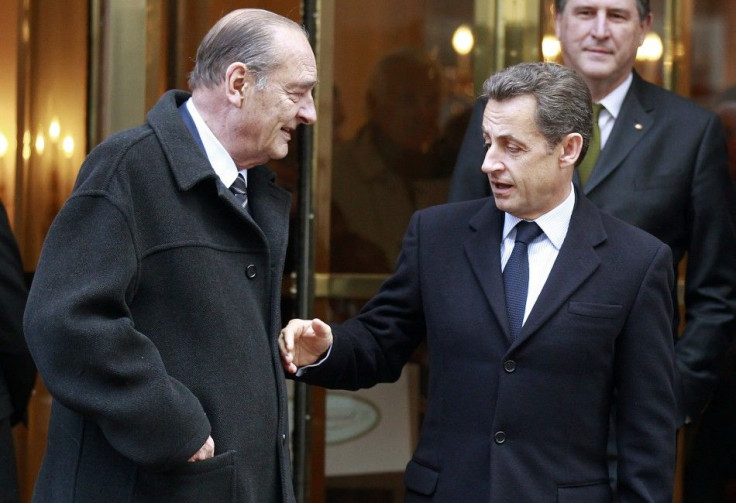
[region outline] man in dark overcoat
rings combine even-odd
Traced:
[[[591,97],[583,80],[571,70],[552,63],[522,63],[498,73],[484,83],[483,137],[486,154],[482,165],[494,197],[432,207],[413,214],[394,273],[358,315],[337,326],[317,320],[292,320],[279,335],[285,369],[304,382],[331,388],[356,389],[397,380],[413,351],[425,341],[429,360],[427,402],[418,444],[405,470],[406,503],[533,503],[574,502],[597,503],[671,503],[675,453],[676,412],[673,349],[671,343],[673,308],[670,291],[674,281],[670,249],[658,239],[597,209],[572,183],[574,167],[587,150],[592,128]],[[616,439],[619,450],[619,494],[615,500],[609,482],[607,447],[610,411],[615,401],[618,407]]]
[[[291,136],[299,124],[311,124],[317,119],[312,93],[317,80],[315,58],[303,29],[292,21],[263,10],[241,8],[218,21],[201,42],[189,83],[193,94],[169,90],[151,110],[144,125],[112,136],[92,151],[82,167],[72,194],[48,232],[29,298],[25,319],[26,338],[53,399],[47,450],[33,495],[36,502],[286,502],[293,501],[288,444],[287,393],[276,346],[282,273],[287,240],[290,199],[263,163],[286,156]]]

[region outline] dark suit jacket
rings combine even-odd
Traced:
[[[5,209],[0,202],[0,420],[10,417],[10,423],[14,424],[23,419],[35,380],[35,367],[23,337],[22,326],[23,315],[26,303],[27,293],[19,250],[11,230]]]
[[[415,347],[426,337],[429,357],[429,386],[427,407],[418,446],[406,470],[407,502],[535,502],[584,501],[588,503],[611,502],[606,455],[609,415],[615,387],[619,393],[618,418],[620,501],[670,502],[673,479],[675,434],[674,365],[671,338],[673,307],[669,292],[673,282],[670,249],[646,233],[602,213],[583,197],[577,202],[566,238],[548,279],[516,342],[510,341],[499,253],[504,216],[490,199],[436,206],[413,215],[395,272],[359,316],[333,328],[335,339],[329,358],[300,378],[307,382],[334,388],[355,389],[397,379]]]
[[[279,312],[282,270],[286,251],[290,195],[274,184],[273,174],[264,167],[250,169],[248,178],[252,216],[242,209],[230,191],[222,184],[182,120],[178,108],[190,94],[170,90],[147,115],[147,124],[109,137],[91,152],[81,169],[74,190],[49,230],[29,297],[25,320],[27,342],[54,399],[45,458],[33,493],[35,502],[187,502],[200,501],[249,503],[294,501],[289,458],[287,390],[275,339],[282,325]],[[203,444],[210,434],[217,448],[213,458],[195,463],[186,462]]]
[[[644,81],[634,72],[632,84],[613,129],[584,190],[589,199],[601,209],[653,234],[672,248],[674,269],[687,256],[684,297],[686,309],[684,330],[678,339],[675,333],[678,376],[678,402],[681,420],[687,416],[696,417],[707,401],[718,379],[719,364],[736,329],[736,235],[732,216],[735,212],[733,188],[728,173],[726,144],[722,124],[716,115],[677,95]],[[491,193],[487,178],[480,170],[484,154],[481,127],[484,103],[480,99],[476,104],[456,165],[449,198],[454,201],[483,197]]]

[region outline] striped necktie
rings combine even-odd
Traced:
[[[236,199],[241,203],[241,207],[249,211],[248,202],[247,188],[247,184],[243,174],[238,172],[238,175],[233,183],[230,187],[230,191],[234,194]]]

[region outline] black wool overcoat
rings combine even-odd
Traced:
[[[145,125],[112,136],[91,152],[81,169],[75,188],[48,232],[30,294],[25,320],[26,339],[53,400],[47,451],[34,493],[35,502],[211,501],[256,502],[293,501],[288,449],[287,396],[275,339],[281,324],[279,310],[281,281],[288,231],[289,193],[275,186],[270,172],[263,166],[249,170],[250,201],[253,217],[243,211],[215,173],[176,110],[190,95],[171,90],[149,111]],[[210,434],[216,443],[215,458],[188,464],[187,459],[202,446]]]

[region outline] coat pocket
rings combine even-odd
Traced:
[[[608,503],[612,501],[611,489],[608,481],[598,483],[583,485],[559,487],[557,503]]]
[[[568,312],[579,315],[597,318],[613,319],[619,316],[623,310],[623,306],[614,304],[605,304],[574,301],[570,301],[568,305]]]
[[[224,453],[203,461],[187,463],[183,466],[162,472],[153,472],[139,469],[133,502],[150,503],[168,501],[180,503],[192,503],[206,501],[214,501],[226,503],[236,501],[236,451],[228,451]]]

